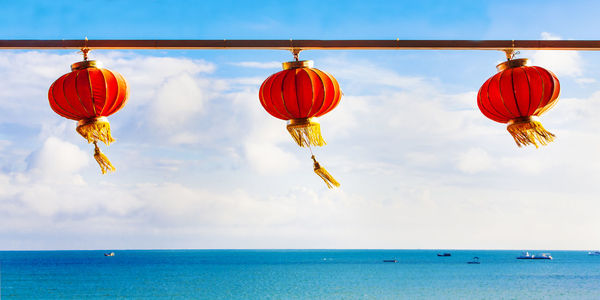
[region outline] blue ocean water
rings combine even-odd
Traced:
[[[138,250],[115,251],[115,257],[105,257],[102,251],[0,251],[1,299],[404,299],[491,299],[538,299],[543,298],[600,299],[600,256],[589,256],[585,251],[550,251],[554,260],[516,260],[521,251],[457,250],[449,251],[427,250]],[[466,264],[475,256],[480,257],[481,265]],[[452,252],[451,257],[437,257],[438,252]],[[395,259],[398,263],[384,263],[383,259]]]

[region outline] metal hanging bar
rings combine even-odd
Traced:
[[[600,50],[600,40],[398,40],[292,40],[266,40],[224,40],[86,40],[46,40],[0,40],[0,49],[81,49],[85,47],[92,49],[196,49],[262,49],[285,50],[299,49],[306,50],[502,50],[508,49],[533,50],[583,50],[596,51]]]

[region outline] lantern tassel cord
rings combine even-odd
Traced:
[[[536,148],[540,148],[539,147],[538,143],[544,146],[555,140],[555,135],[545,129],[541,123],[537,120],[531,120],[524,122],[518,122],[508,125],[507,129],[514,139],[517,145],[520,147],[528,145],[535,145]]]
[[[326,184],[329,189],[331,189],[335,186],[336,187],[340,187],[340,183],[336,181],[330,173],[317,162],[317,161],[313,153],[312,154],[312,150],[309,146],[309,149],[311,153],[311,158],[313,161],[313,167],[314,171]]]
[[[106,174],[108,172],[106,171],[114,172],[116,169],[108,159],[105,154],[102,153],[97,144],[97,142],[93,142],[95,147],[94,153],[94,157],[101,168],[102,172],[102,174]]]

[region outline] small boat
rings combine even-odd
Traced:
[[[383,260],[383,262],[390,263],[396,263],[399,261],[396,259],[391,259],[389,260]]]
[[[588,255],[596,256],[600,256],[600,251],[592,251],[588,252]]]
[[[451,256],[451,253],[438,253],[437,256],[442,257],[447,257]]]
[[[551,255],[548,253],[542,253],[538,255],[529,254],[529,252],[523,252],[522,255],[517,257],[517,259],[547,259],[551,260],[553,259]]]
[[[104,253],[104,256],[115,256],[115,253],[113,252],[109,252],[111,253]]]
[[[466,263],[471,264],[480,264],[479,257],[473,257],[473,260]]]

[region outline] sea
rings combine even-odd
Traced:
[[[0,251],[0,299],[600,299],[600,256],[591,256],[585,251],[529,251],[535,253],[550,252],[554,260],[516,260],[522,251],[462,250],[105,250],[101,251]],[[467,264],[478,256],[481,264]],[[447,257],[436,256],[444,251],[452,254]],[[115,256],[103,256],[107,252],[114,252]],[[397,260],[396,263],[383,260]]]

